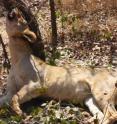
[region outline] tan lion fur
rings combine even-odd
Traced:
[[[7,84],[7,95],[0,98],[0,103],[1,105],[5,103],[6,102],[10,102],[12,106],[13,109],[17,114],[22,115],[23,111],[20,109],[20,104],[30,100],[31,99],[37,97],[41,95],[45,95],[59,100],[67,100],[72,101],[78,103],[84,102],[85,104],[89,109],[93,116],[98,118],[100,123],[107,124],[112,122],[112,120],[116,120],[117,118],[117,112],[115,108],[117,98],[117,91],[115,85],[116,85],[117,77],[117,69],[96,68],[84,67],[70,68],[72,67],[58,67],[49,65],[45,63],[38,58],[34,57],[31,53],[30,45],[27,43],[33,41],[27,40],[31,38],[32,38],[34,43],[35,36],[34,33],[30,31],[28,27],[19,22],[17,18],[17,20],[10,20],[7,18],[6,28],[9,38],[9,45],[11,57],[11,68]],[[23,32],[28,28],[29,33],[27,31],[27,36],[29,35],[29,38],[24,38],[24,34]]]

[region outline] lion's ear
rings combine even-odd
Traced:
[[[37,37],[35,33],[31,31],[30,31],[28,28],[24,30],[22,34],[23,34],[23,37],[27,39],[29,42],[34,43],[36,41]]]

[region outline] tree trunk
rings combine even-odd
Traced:
[[[28,23],[29,27],[37,36],[37,42],[33,43],[30,43],[30,46],[32,50],[34,55],[45,61],[44,45],[42,41],[42,40],[39,28],[37,21],[35,17],[32,13],[30,9],[26,6],[25,2],[24,2],[21,0],[3,0],[4,6],[6,9],[7,10],[9,11],[10,10],[13,8],[17,7],[22,13]]]
[[[55,5],[54,0],[50,0],[50,4],[51,16],[51,20],[52,34],[52,43],[53,51],[57,50],[56,49],[57,43],[57,31],[56,18],[55,9]]]

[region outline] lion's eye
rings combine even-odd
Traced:
[[[8,15],[8,19],[11,20],[12,20],[16,18],[16,12],[13,10],[9,12]]]

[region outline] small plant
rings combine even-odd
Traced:
[[[21,122],[22,119],[23,118],[17,115],[14,115],[10,109],[11,108],[7,108],[9,107],[5,105],[4,108],[3,106],[1,110],[0,108],[0,118],[1,116],[0,120],[0,124],[19,124],[17,123]]]
[[[59,54],[61,53],[56,50],[51,57],[50,59],[49,57],[49,64],[52,65],[56,65],[56,64],[55,60],[60,58],[61,55]]]

